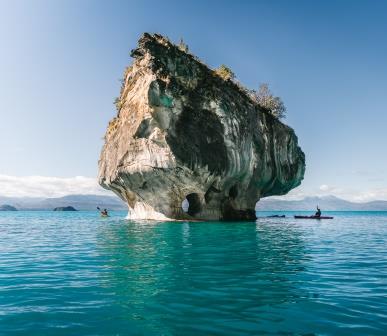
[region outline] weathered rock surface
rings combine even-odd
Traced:
[[[193,56],[184,52],[161,36],[144,34],[139,41],[139,47],[132,51],[133,63],[125,72],[121,94],[117,102],[119,113],[109,124],[99,163],[99,183],[105,188],[111,190],[128,203],[129,211],[128,217],[134,219],[219,219],[224,220],[255,219],[255,204],[261,197],[285,194],[300,183],[303,178],[305,167],[304,155],[297,143],[297,137],[292,129],[273,117],[252,101],[248,95],[230,80],[225,81]],[[181,206],[183,199],[189,200],[188,212],[184,212]]]

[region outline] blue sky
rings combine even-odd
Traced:
[[[24,184],[32,183],[35,187],[23,194],[49,195],[39,191],[43,176],[73,183],[75,190],[80,176],[91,179],[80,192],[90,191],[97,172],[97,163],[107,122],[115,115],[113,100],[118,95],[123,69],[130,61],[129,53],[143,32],[160,32],[176,42],[183,36],[191,51],[213,68],[223,63],[231,67],[241,82],[251,88],[257,88],[260,82],[268,82],[275,94],[282,97],[288,109],[287,123],[295,129],[308,162],[304,183],[290,195],[296,196],[332,194],[353,200],[387,199],[387,130],[387,2],[379,1],[158,1],[0,1],[0,153],[0,194],[17,195]],[[53,183],[51,196],[64,191],[63,184]]]

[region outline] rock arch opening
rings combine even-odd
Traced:
[[[191,216],[194,216],[202,210],[202,205],[201,203],[199,194],[195,193],[191,193],[186,196],[182,203],[182,208],[184,212]]]
[[[229,193],[229,197],[232,199],[236,199],[236,198],[238,195],[238,189],[237,185],[234,185],[230,188]]]

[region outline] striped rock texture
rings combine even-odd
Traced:
[[[255,219],[255,204],[260,198],[272,195],[283,195],[300,184],[303,178],[305,169],[305,156],[300,148],[294,131],[257,105],[243,89],[232,81],[223,79],[192,55],[180,49],[161,35],[144,34],[140,39],[138,47],[132,51],[133,64],[126,69],[120,96],[117,101],[118,114],[109,124],[99,162],[99,183],[105,188],[113,191],[128,204],[129,210],[128,218],[164,220],[169,219],[243,220]],[[189,203],[187,211],[182,210],[182,202],[186,199]]]

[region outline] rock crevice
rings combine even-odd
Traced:
[[[181,50],[160,35],[145,34],[140,38],[138,47],[132,51],[133,63],[126,71],[118,103],[118,115],[109,124],[99,163],[99,183],[105,188],[113,191],[129,205],[128,217],[135,219],[197,219],[250,220],[255,218],[255,204],[260,198],[272,195],[283,195],[301,183],[305,168],[305,157],[297,142],[297,138],[293,130],[269,114],[252,101],[242,89],[230,80],[225,81],[193,56]],[[183,211],[181,205],[184,199],[189,201],[188,211]]]

